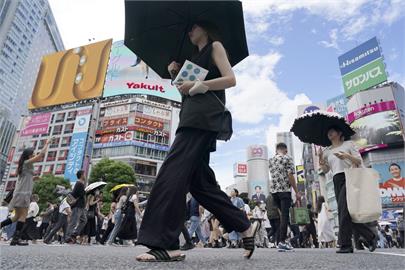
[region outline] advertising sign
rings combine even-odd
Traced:
[[[298,117],[306,113],[313,112],[313,111],[322,110],[324,109],[324,105],[322,104],[307,104],[305,105],[299,105],[298,108]]]
[[[127,132],[119,134],[103,135],[100,137],[96,137],[95,139],[95,143],[105,143],[114,142],[125,141],[129,141],[133,139],[134,137],[134,131],[127,131]]]
[[[128,117],[119,117],[121,118],[104,119],[102,123],[103,128],[106,128],[119,127],[128,125]]]
[[[376,37],[374,37],[369,40],[361,44],[353,49],[338,57],[339,64],[340,70],[342,76],[347,74],[381,57],[381,53],[378,42]]]
[[[297,179],[298,183],[305,183],[305,181],[304,166],[302,165],[297,165],[296,168]]]
[[[75,183],[77,179],[76,175],[77,171],[82,169],[83,158],[85,153],[88,130],[90,122],[91,114],[91,107],[86,107],[86,108],[79,110],[76,118],[72,137],[69,149],[69,153],[67,158],[67,162],[64,177],[65,179],[69,179],[71,183]]]
[[[344,117],[347,117],[348,112],[347,105],[348,100],[345,94],[343,94],[334,98],[327,100],[327,109],[325,109],[329,112],[335,112]]]
[[[52,114],[50,113],[41,113],[43,114],[38,114],[26,117],[24,120],[25,121],[24,125],[24,129],[21,132],[21,136],[26,136],[39,135],[48,133],[50,119]]]
[[[171,120],[171,112],[167,110],[162,109],[146,105],[143,105],[143,108],[142,113],[149,116],[163,119],[167,120]]]
[[[164,127],[164,123],[160,121],[153,120],[144,118],[142,117],[136,116],[135,119],[135,124],[141,126],[156,129],[160,129],[161,131]]]
[[[234,166],[234,177],[239,176],[247,176],[247,164],[245,163],[235,163]]]
[[[179,102],[181,101],[181,96],[176,87],[172,85],[170,80],[163,79],[151,69],[129,49],[124,45],[124,41],[113,42],[110,59],[105,83],[103,97],[107,97],[128,94],[140,94],[157,96]]]
[[[29,109],[32,109],[68,103],[86,99],[90,99],[98,97],[102,95],[109,56],[112,43],[111,39],[52,54],[43,57],[38,74],[29,105]]]
[[[403,143],[402,131],[399,116],[395,106],[395,102],[391,100],[392,101],[385,101],[368,105],[348,114],[347,118],[352,128],[356,133],[352,138],[359,148],[361,152],[384,148],[391,146],[399,145]]]
[[[156,144],[147,143],[133,140],[131,141],[125,141],[106,143],[100,143],[94,144],[93,148],[95,149],[102,148],[118,147],[123,146],[136,146],[153,149],[154,150],[158,150],[167,152],[169,151],[169,147],[167,146]]]
[[[129,104],[125,104],[125,105],[116,106],[112,107],[107,107],[105,110],[104,116],[107,117],[123,115],[125,115],[129,114],[130,110],[130,106]]]
[[[403,205],[405,202],[405,174],[403,170],[405,167],[405,161],[398,161],[394,162],[375,164],[371,166],[380,173],[380,181],[379,179],[380,194],[383,206],[387,207],[388,206]]]
[[[385,69],[385,65],[382,60],[382,58],[380,58],[368,64],[367,64],[352,72],[343,76],[342,78],[345,92],[346,96],[351,96],[356,93],[369,88],[383,82],[387,80],[387,75]]]

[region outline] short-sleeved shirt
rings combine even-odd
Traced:
[[[352,141],[344,141],[342,145],[338,147],[332,148],[333,147],[328,147],[324,152],[323,156],[333,176],[337,175],[335,174],[343,173],[345,169],[349,169],[349,168],[353,167],[353,165],[351,161],[347,159],[341,159],[336,156],[335,153],[344,152],[350,154],[356,158],[361,160],[362,162],[362,158],[360,153],[358,149]]]
[[[61,213],[65,215],[68,215],[67,209],[71,207],[70,206],[67,202],[65,198],[60,205],[59,208],[59,213]]]
[[[270,193],[285,192],[291,192],[291,186],[288,174],[295,174],[295,168],[294,163],[291,157],[287,155],[276,154],[274,157],[269,160],[269,166],[271,178],[270,185]]]
[[[232,200],[233,205],[240,209],[244,209],[245,204],[244,203],[242,199],[238,197],[233,197],[235,198],[231,198],[231,202]]]

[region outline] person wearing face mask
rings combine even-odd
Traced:
[[[376,248],[376,236],[369,227],[364,224],[357,223],[353,223],[348,210],[346,195],[346,179],[344,170],[354,167],[363,167],[363,162],[360,153],[352,141],[346,140],[340,127],[336,126],[333,126],[328,129],[327,136],[331,143],[331,146],[327,147],[324,151],[321,150],[319,154],[319,164],[324,173],[331,172],[333,177],[334,188],[338,206],[338,213],[339,225],[338,240],[340,248],[336,253],[353,253],[352,236],[353,229],[355,231],[364,238],[369,249],[372,253]]]

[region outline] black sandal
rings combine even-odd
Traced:
[[[246,256],[245,257],[246,259],[250,259],[255,249],[255,237],[257,232],[260,228],[261,224],[257,221],[255,221],[252,226],[254,226],[253,229],[253,236],[249,237],[242,238],[244,249],[249,251],[250,253]]]
[[[162,249],[153,249],[145,253],[155,257],[155,259],[139,259],[137,258],[138,261],[143,262],[171,262],[184,261],[186,256],[183,254],[179,254],[181,255],[171,257],[166,250]]]

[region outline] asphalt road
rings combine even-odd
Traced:
[[[168,263],[140,263],[135,260],[135,256],[147,250],[141,247],[111,247],[95,245],[89,246],[52,245],[48,246],[40,244],[23,247],[12,247],[5,244],[0,244],[1,269],[122,269],[194,269],[198,270],[209,269],[250,269],[254,270],[265,269],[319,269],[337,269],[341,270],[358,269],[405,269],[405,250],[394,249],[390,250],[378,250],[374,253],[363,251],[352,254],[335,254],[334,249],[297,249],[292,252],[278,252],[274,249],[257,249],[251,260],[242,259],[242,250],[218,249],[196,249],[186,252],[187,257],[184,262]]]

